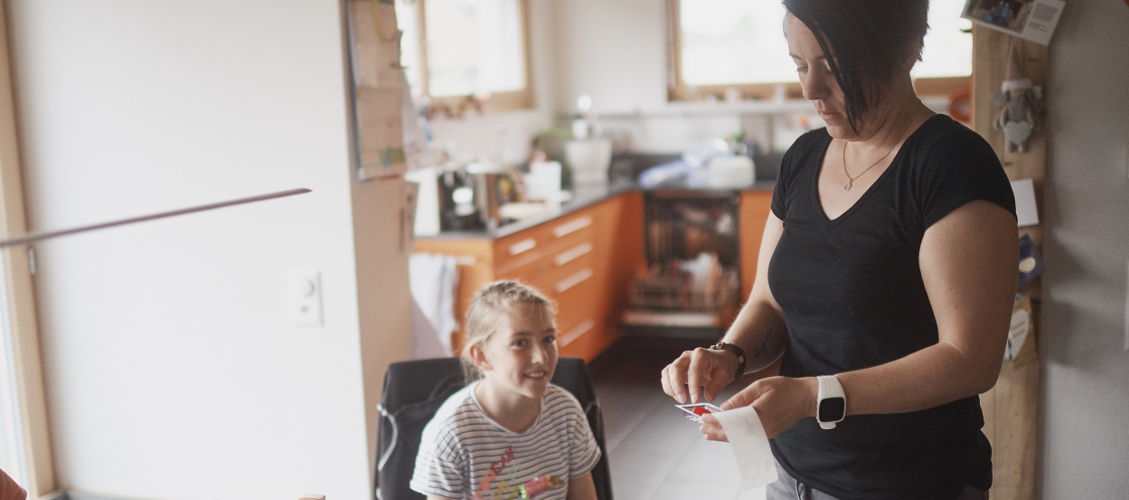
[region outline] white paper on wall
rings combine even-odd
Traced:
[[[1033,183],[1033,179],[1022,179],[1015,181],[1011,181],[1011,184],[1015,199],[1016,205],[1016,211],[1018,222],[1018,227],[1025,227],[1039,224],[1039,220]]]

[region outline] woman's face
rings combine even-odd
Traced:
[[[846,111],[844,94],[832,73],[826,56],[823,52],[813,32],[802,22],[792,14],[788,14],[786,20],[786,30],[789,53],[795,62],[804,97],[812,102],[821,117],[825,122],[830,135],[837,138],[849,138],[857,135],[850,126]]]

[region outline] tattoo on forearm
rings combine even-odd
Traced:
[[[758,345],[754,347],[752,359],[759,359],[767,353],[768,349],[768,343],[772,335],[773,331],[771,328],[761,334]]]

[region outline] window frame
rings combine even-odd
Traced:
[[[0,286],[6,287],[12,337],[16,395],[19,407],[23,445],[23,458],[26,465],[28,498],[40,498],[57,491],[40,348],[30,247],[15,246],[0,250],[6,279]],[[27,226],[18,135],[18,123],[15,111],[13,78],[11,68],[7,17],[5,9],[0,8],[0,203],[3,209],[0,215],[0,237],[6,238],[26,234]]]
[[[535,108],[532,79],[530,36],[529,0],[517,0],[521,27],[522,54],[524,67],[523,76],[523,89],[515,91],[492,93],[483,111],[489,113],[526,110]],[[430,96],[426,19],[426,0],[414,0],[417,24],[416,30],[419,55],[420,94],[430,99],[432,103],[441,104],[450,109],[456,108],[467,101],[468,96]]]
[[[741,93],[742,99],[770,99],[774,97],[777,87],[783,86],[785,99],[803,99],[802,89],[798,82],[714,84],[708,85],[690,86],[683,79],[681,65],[682,60],[681,35],[680,0],[668,0],[668,19],[669,61],[670,67],[668,87],[668,102],[707,100],[710,96],[723,100],[728,89],[735,89]],[[971,85],[971,75],[964,77],[939,77],[914,79],[914,90],[921,96],[949,96],[958,91],[970,89]]]

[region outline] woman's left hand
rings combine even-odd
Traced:
[[[818,383],[816,378],[793,378],[777,376],[756,381],[723,403],[720,407],[725,411],[751,405],[756,411],[769,439],[790,428],[803,418],[815,416],[815,402],[818,390]],[[711,441],[729,441],[715,415],[704,415],[702,419],[703,423],[699,430]]]

